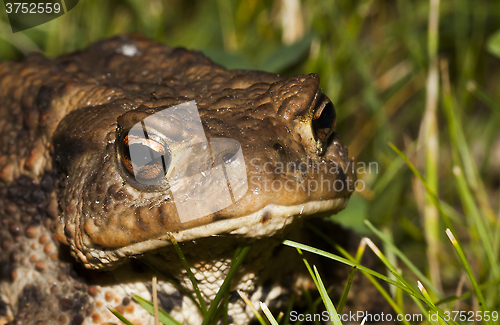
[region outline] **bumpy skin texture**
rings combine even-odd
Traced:
[[[135,324],[149,324],[152,318],[128,297],[132,292],[150,298],[152,270],[134,261],[138,259],[175,278],[188,289],[192,288],[170,244],[173,237],[180,242],[207,303],[213,299],[228,270],[235,247],[240,241],[255,242],[233,285],[230,304],[230,321],[241,324],[249,322],[252,313],[239,298],[236,290],[250,294],[253,301],[271,301],[282,293],[282,289],[261,285],[276,273],[265,268],[276,244],[267,237],[281,236],[297,228],[304,216],[326,211],[335,212],[343,208],[353,190],[355,178],[345,148],[332,131],[334,124],[333,106],[320,90],[318,77],[314,74],[289,78],[263,72],[224,69],[197,52],[169,48],[138,36],[123,36],[94,44],[84,51],[53,59],[33,55],[20,62],[0,62],[0,281],[0,324],[94,324],[119,323],[105,308],[114,306]],[[248,180],[248,190],[235,204],[209,215],[186,222],[180,221],[169,188],[144,189],[125,171],[118,147],[124,145],[120,136],[130,124],[165,108],[192,100],[196,102],[207,138],[230,138],[238,141],[243,152]],[[160,280],[160,305],[183,323],[200,324],[201,316],[191,300],[166,281]],[[287,189],[272,187],[273,182],[288,185]]]

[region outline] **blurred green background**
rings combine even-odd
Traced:
[[[118,34],[139,31],[170,46],[181,46],[202,51],[215,61],[227,67],[267,70],[289,76],[314,72],[320,76],[322,89],[337,107],[337,131],[357,162],[371,164],[371,170],[358,170],[366,188],[352,197],[347,209],[332,218],[364,235],[375,237],[363,221],[367,218],[424,273],[436,287],[436,299],[454,294],[465,273],[444,231],[450,225],[443,219],[449,219],[462,243],[474,273],[480,283],[492,281],[492,290],[485,293],[490,309],[500,309],[498,300],[500,228],[499,224],[500,150],[500,1],[470,0],[415,1],[403,0],[394,1],[376,0],[350,1],[291,0],[201,1],[84,0],[64,16],[43,25],[18,33],[12,34],[4,9],[0,15],[0,59],[19,59],[32,50],[41,52],[50,57],[85,48],[89,43]],[[429,182],[429,186],[440,199],[446,218],[442,217],[406,164],[389,145],[389,141],[402,150]],[[462,168],[465,175],[465,188],[461,187],[460,178],[453,170],[454,165]],[[470,308],[478,307],[476,298],[464,298]],[[393,251],[382,245],[394,263],[399,264]],[[462,291],[472,290],[466,280]]]

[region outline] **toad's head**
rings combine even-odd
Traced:
[[[344,208],[355,186],[356,176],[352,170],[346,149],[334,131],[336,119],[334,107],[320,89],[318,76],[313,74],[287,78],[270,73],[240,70],[227,70],[211,62],[199,53],[170,48],[142,39],[117,39],[79,54],[79,62],[102,62],[93,67],[96,83],[87,87],[86,91],[100,97],[99,104],[89,106],[86,100],[79,103],[61,120],[54,134],[54,146],[57,159],[67,174],[65,185],[60,194],[62,211],[56,234],[59,240],[70,245],[75,255],[90,269],[117,265],[126,258],[168,245],[172,237],[180,242],[213,236],[233,236],[243,238],[271,237],[298,218],[327,211],[334,213]],[[135,49],[134,55],[124,54],[124,45]]]

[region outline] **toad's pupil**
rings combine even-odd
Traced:
[[[159,155],[157,154],[159,153],[154,154],[156,153],[149,147],[145,145],[139,144],[132,144],[127,148],[129,148],[130,156],[131,161],[139,168],[149,163],[156,158],[154,157]]]
[[[335,114],[334,108],[332,103],[328,102],[325,106],[319,118],[318,119],[318,124],[320,128],[330,128],[334,126]]]

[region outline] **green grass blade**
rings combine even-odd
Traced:
[[[172,278],[168,276],[165,274],[154,265],[153,264],[148,262],[145,258],[142,262],[158,274],[162,274],[163,277],[172,285],[186,296],[193,301],[193,302],[201,312],[201,307],[198,302],[196,298],[193,296],[192,292],[188,290]]]
[[[229,289],[231,281],[245,257],[250,250],[251,246],[247,244],[240,244],[236,250],[234,258],[229,271],[224,281],[211,304],[209,308],[205,318],[202,325],[206,325],[211,324],[212,321],[219,304],[223,297],[227,289]]]
[[[452,93],[449,77],[448,65],[446,60],[442,60],[441,65],[443,84],[443,104],[446,115],[449,130],[450,142],[454,163],[463,169],[469,186],[474,193],[475,197],[481,208],[484,214],[493,223],[495,219],[493,211],[487,199],[488,195],[481,180],[473,157],[467,143],[463,128],[463,124],[460,120],[460,113],[457,108],[457,101]],[[482,99],[487,99],[486,104],[490,106],[492,110],[496,115],[498,121],[500,110],[494,109],[498,107],[488,96],[477,87],[473,87],[477,95]],[[474,91],[468,87],[474,94]]]
[[[320,294],[321,298],[331,318],[333,314],[335,318],[331,321],[337,325],[339,321],[336,310],[333,303],[329,297],[327,290],[326,290],[317,270],[315,266],[311,267],[309,263],[303,254],[300,248],[296,247],[297,251],[302,257],[304,263]]]
[[[461,169],[457,166],[453,166],[453,172],[458,184],[458,191],[468,215],[471,216],[477,230],[491,268],[494,278],[500,277],[500,270],[498,266],[498,261],[493,251],[494,246],[491,238],[492,236],[490,227],[486,227],[482,218],[481,217],[473,198],[464,178]]]
[[[350,266],[352,267],[356,266],[360,270],[372,275],[385,281],[393,285],[400,287],[409,294],[413,294],[413,292],[401,284],[381,274],[363,266],[357,263],[353,262],[334,254],[302,244],[292,241],[288,240],[284,240],[283,243],[285,245],[296,248],[329,258]]]
[[[181,261],[182,265],[183,265],[192,284],[197,297],[201,312],[202,312],[203,316],[207,316],[207,308],[204,300],[198,287],[197,282],[191,270],[183,253],[174,237],[171,237],[170,241],[171,241],[173,246]]]
[[[413,301],[417,306],[424,316],[425,314],[426,316],[426,317],[429,322],[430,323],[436,325],[436,323],[431,319],[430,315],[430,311],[423,306],[421,302],[416,298],[412,296],[413,297],[411,297]]]
[[[337,313],[342,315],[342,311],[347,301],[347,297],[350,290],[352,286],[354,278],[354,276],[357,270],[357,267],[352,267],[352,268],[348,276],[347,281],[340,299],[337,308]]]
[[[428,24],[427,43],[429,64],[426,85],[426,102],[424,116],[422,117],[418,139],[418,147],[422,146],[424,157],[424,165],[426,178],[429,188],[437,195],[439,190],[438,169],[439,160],[440,156],[437,113],[440,86],[439,81],[438,56],[437,58],[439,39],[439,14],[440,0],[430,0],[430,6],[428,16]],[[436,207],[433,203],[430,195],[426,191],[424,199],[419,203],[423,205],[422,211],[424,236],[427,244],[426,250],[429,272],[430,277],[436,285],[437,288],[441,288],[441,277],[438,260],[438,243],[440,231],[439,214]]]
[[[292,294],[290,299],[289,300],[286,312],[284,314],[283,318],[280,320],[278,320],[280,324],[289,324],[289,322],[290,314],[294,307],[295,298],[295,294]],[[264,325],[263,323],[262,325]]]
[[[430,288],[436,296],[441,296],[437,289],[433,286],[432,282],[412,263],[408,257],[404,254],[390,241],[377,229],[373,225],[370,221],[366,220],[365,219],[365,223],[369,229],[387,245],[408,268],[420,279],[424,282],[426,286]]]
[[[352,262],[360,264],[359,263],[364,253],[366,245],[362,244],[359,245],[355,257],[351,256],[346,250],[339,245],[334,242],[331,238],[327,236],[322,232],[318,229],[308,224],[307,226],[314,232],[319,236],[329,243],[334,247],[346,258]],[[390,304],[394,311],[398,314],[403,314],[402,304],[398,304],[394,301],[390,295],[380,284],[372,275],[366,273],[360,270],[375,287],[379,291],[386,301]],[[403,320],[403,324],[409,324],[407,321]],[[402,290],[398,288],[399,291],[402,292]]]
[[[299,41],[291,45],[287,46],[282,46],[277,49],[273,52],[271,56],[266,59],[259,68],[265,71],[269,71],[278,73],[295,64],[302,58],[306,56],[310,48],[312,39],[312,35],[306,35]]]
[[[475,293],[480,305],[480,309],[484,312],[489,310],[485,302],[483,295],[475,278],[473,274],[464,252],[462,248],[459,244],[452,232],[447,228],[446,232],[452,244],[456,251],[463,266],[470,280],[473,287]],[[490,320],[489,324],[493,324]]]
[[[336,309],[327,292],[316,266],[313,266],[315,277],[319,285],[318,289],[319,291],[326,308],[329,314],[331,320],[334,325],[342,325],[342,324],[339,317],[338,316]]]
[[[459,296],[451,296],[438,301],[434,304],[438,305],[445,304],[459,300],[463,300],[467,299],[472,296],[473,292],[474,293],[473,289],[472,291],[468,291],[464,293]],[[495,288],[499,286],[500,284],[500,278],[497,278],[497,279],[487,282],[484,283],[479,286],[479,289],[482,291],[491,288]]]
[[[228,309],[229,293],[227,290],[224,294],[223,298],[212,318],[215,322],[222,319],[222,324],[224,325],[228,325]]]
[[[381,274],[363,266],[356,263],[343,258],[337,255],[315,248],[289,240],[283,240],[283,244],[298,249],[306,251],[335,260],[350,266],[355,266],[362,271],[379,278],[387,282],[400,288],[412,296],[425,302],[432,309],[442,318],[446,317],[443,310],[435,306],[424,297],[423,297],[421,293],[415,289],[404,280],[397,272],[392,265],[391,266],[379,251],[382,256],[382,260],[388,263],[388,266],[396,277],[397,277],[398,281],[391,280],[391,279]],[[454,324],[459,325],[454,320],[449,320],[450,324]]]
[[[279,325],[277,321],[272,314],[267,306],[264,302],[260,302],[260,306],[262,310],[271,324],[272,325]]]
[[[498,31],[489,37],[487,43],[487,50],[492,54],[500,58],[500,30],[498,30]]]
[[[108,308],[108,310],[112,313],[125,324],[128,325],[135,325],[129,321],[119,312],[115,309]]]
[[[246,295],[245,293],[241,292],[239,292],[240,297],[241,297],[249,308],[250,308],[261,325],[267,325],[266,321],[264,319],[252,303]]]
[[[182,325],[178,322],[171,316],[162,309],[160,307],[159,312],[159,316],[160,322],[166,325]],[[137,295],[133,295],[134,300],[135,300],[152,315],[154,314],[154,310],[153,303]]]
[[[389,146],[402,158],[414,174],[422,183],[426,189],[430,196],[429,196],[432,200],[436,206],[441,215],[446,226],[451,229],[453,228],[450,222],[450,220],[447,214],[445,214],[443,209],[441,206],[439,199],[433,191],[417,169],[401,151],[393,144],[389,141]]]

